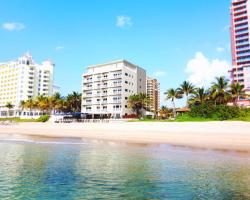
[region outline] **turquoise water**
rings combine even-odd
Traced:
[[[182,199],[186,200],[197,199],[250,199],[250,159],[249,155],[239,154],[232,152],[220,152],[176,147],[172,147],[167,145],[149,146],[145,145],[135,145],[107,142],[86,142],[81,140],[55,139],[51,142],[43,140],[35,143],[32,142],[0,141],[0,199],[4,200],[51,199],[55,200],[60,199],[73,199],[77,200],[84,199]]]

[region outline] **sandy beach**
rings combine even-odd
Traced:
[[[154,144],[161,143],[180,146],[209,149],[222,150],[229,150],[246,152],[250,152],[250,123],[244,122],[212,122],[192,123],[194,122],[186,123],[143,123],[125,123],[88,123],[84,124],[78,123],[65,124],[43,123],[22,123],[11,125],[0,125],[0,139],[3,138],[9,137],[13,138],[23,136],[34,136],[57,137],[69,137],[102,140],[117,141],[142,144],[145,143]]]

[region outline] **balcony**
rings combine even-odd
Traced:
[[[237,46],[236,48],[237,52],[241,51],[248,50],[250,49],[250,46],[248,45],[244,45],[246,46]]]
[[[91,79],[84,79],[83,83],[90,83],[94,81]]]
[[[106,100],[104,101],[102,101],[101,104],[108,104],[108,101]]]
[[[108,94],[106,93],[102,93],[101,96],[108,96]]]
[[[247,33],[249,32],[248,28],[244,28],[246,29],[236,31],[236,36],[246,33]]]
[[[85,91],[89,90],[93,90],[93,87],[83,87],[84,92]]]
[[[235,25],[235,29],[236,31],[240,29],[248,28],[248,24],[244,24],[236,27]]]
[[[250,56],[250,52],[246,52],[244,53],[237,53],[237,56],[238,58],[244,56]]]
[[[123,85],[120,83],[116,84],[113,84],[113,87],[121,87]]]
[[[246,35],[238,36],[237,35],[235,39],[238,40],[240,40],[249,39],[249,35],[248,34]]]
[[[92,105],[92,102],[84,102],[83,105],[88,105],[86,106]]]
[[[103,89],[108,87],[108,85],[101,85],[102,90]]]
[[[113,108],[113,111],[121,111],[121,108]]]
[[[108,77],[102,77],[102,81],[108,80]]]
[[[120,91],[118,92],[113,92],[113,95],[121,95],[123,93]]]
[[[248,19],[246,18],[235,22],[233,23],[236,25],[246,22],[248,22]]]
[[[121,102],[121,100],[113,100],[113,103],[120,104]]]
[[[238,19],[239,18],[247,15],[247,13],[248,12],[244,11],[243,12],[233,16],[235,17],[233,18]]]

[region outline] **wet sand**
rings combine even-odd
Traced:
[[[134,123],[124,122],[122,123],[85,123],[87,124],[79,123],[64,124],[44,123],[22,123],[10,125],[0,125],[0,139],[3,138],[9,137],[13,138],[23,136],[34,136],[57,137],[69,137],[89,139],[100,140],[116,141],[143,144],[168,144],[172,145],[206,149],[223,150],[227,151],[229,150],[243,152],[250,152],[250,123],[244,122],[187,122],[183,123],[177,122],[166,123],[156,122],[154,123],[144,122]]]

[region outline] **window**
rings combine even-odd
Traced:
[[[129,97],[125,97],[125,100],[129,99],[127,98]]]
[[[125,81],[125,84],[128,84],[128,81]]]
[[[128,89],[125,89],[125,92],[128,92]]]
[[[129,106],[125,105],[125,109],[126,108]]]
[[[125,73],[125,76],[128,76],[128,73]]]

